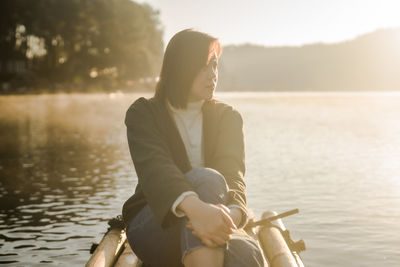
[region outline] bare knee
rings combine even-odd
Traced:
[[[189,252],[184,256],[183,261],[185,267],[196,267],[200,266],[221,267],[223,266],[224,258],[224,253],[223,249],[219,248],[200,247]]]

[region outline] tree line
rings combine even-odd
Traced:
[[[19,87],[24,92],[42,88],[52,91],[63,90],[72,90],[87,91],[100,89],[111,90],[128,86],[135,87],[152,84],[159,71],[163,50],[162,34],[163,30],[159,18],[159,13],[147,4],[140,4],[128,0],[1,0],[0,5],[0,74],[1,87],[0,91],[14,93]]]

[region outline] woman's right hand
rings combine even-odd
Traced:
[[[223,207],[203,202],[196,196],[188,196],[179,204],[178,208],[184,211],[189,220],[188,228],[192,230],[192,233],[200,239],[203,243],[209,247],[216,247],[225,244],[230,238],[230,234],[232,234],[236,227],[229,214]]]

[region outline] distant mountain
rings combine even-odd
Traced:
[[[218,90],[223,91],[377,91],[400,90],[400,28],[380,30],[361,36],[349,41],[332,44],[312,44],[299,47],[266,47],[247,44],[238,46],[225,46],[220,63],[220,77]]]

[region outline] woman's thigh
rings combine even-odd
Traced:
[[[131,222],[128,228],[127,236],[132,249],[142,261],[153,267],[162,266],[183,266],[181,260],[183,255],[187,252],[200,246],[204,246],[198,238],[192,235],[191,230],[187,229],[185,225],[185,219],[167,229],[162,229],[148,205],[146,205]],[[185,174],[186,179],[190,182],[195,190],[203,201],[216,204],[218,203],[225,204],[226,200],[227,186],[225,180],[222,175],[212,169],[204,168],[199,168],[191,171]],[[263,266],[253,263],[258,263],[262,257],[259,249],[255,241],[243,236],[234,236],[228,244],[225,254],[225,267],[242,266]],[[250,264],[248,265],[240,265],[245,263],[243,257],[247,258]]]
[[[180,222],[166,229],[162,229],[156,220],[154,215],[149,205],[146,205],[135,217],[130,223],[127,234],[128,240],[133,250],[142,261],[153,267],[162,266],[180,266],[182,258],[188,251],[203,245],[199,239],[192,235],[192,231],[186,228],[187,218],[182,218]],[[186,179],[190,182],[194,190],[199,196],[204,201],[215,204],[220,203],[225,203],[226,199],[227,186],[223,177],[217,172],[211,169],[205,168],[200,168],[192,170],[185,174]]]
[[[251,237],[247,235],[242,233],[232,234],[231,238],[228,242],[227,250],[225,250],[224,259],[224,267],[257,267],[268,266],[264,259],[261,249],[258,244],[258,242]]]
[[[147,265],[152,267],[167,266],[175,267],[176,266],[182,266],[181,261],[181,250],[180,241],[181,223],[180,223],[163,230],[156,220],[154,215],[149,206],[147,204],[130,223],[127,232],[127,238],[132,249],[138,257],[140,259]]]

